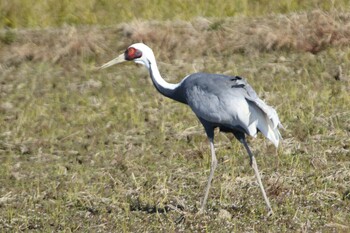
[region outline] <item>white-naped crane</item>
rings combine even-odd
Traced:
[[[270,203],[263,186],[255,158],[250,149],[247,143],[245,135],[256,137],[258,130],[277,147],[281,139],[281,135],[278,128],[282,126],[276,111],[257,96],[256,92],[252,88],[244,79],[238,76],[229,76],[217,74],[201,73],[196,73],[186,76],[180,83],[174,84],[169,83],[162,78],[158,69],[155,57],[153,51],[146,45],[142,43],[137,43],[128,47],[124,53],[100,67],[101,69],[109,67],[113,65],[127,61],[132,61],[144,65],[148,70],[155,88],[162,94],[167,97],[177,101],[188,105],[196,115],[204,127],[206,133],[209,140],[211,153],[211,162],[210,171],[204,196],[201,204],[200,211],[204,211],[215,170],[217,166],[217,160],[214,147],[214,129],[218,127],[220,131],[232,133],[244,146],[250,158],[250,164],[254,170],[259,185],[268,209],[268,216],[273,213]]]

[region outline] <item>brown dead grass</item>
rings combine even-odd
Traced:
[[[46,61],[54,63],[60,63],[67,64],[71,63],[73,59],[84,57],[88,58],[97,54],[103,53],[106,49],[104,43],[105,39],[104,35],[101,31],[94,28],[84,29],[85,28],[78,29],[74,27],[67,27],[60,29],[54,29],[42,31],[43,30],[25,30],[15,31],[15,41],[9,46],[2,47],[1,52],[1,60],[0,62],[6,65],[17,65],[22,62],[30,60],[37,61]]]
[[[265,18],[231,18],[226,20],[198,18],[190,22],[179,21],[175,22],[143,21],[136,21],[107,28],[80,28],[68,27],[52,30],[26,30],[14,31],[15,36],[12,45],[0,46],[0,64],[7,66],[15,65],[27,60],[46,61],[68,65],[72,63],[71,60],[83,57],[93,59],[103,54],[114,55],[132,43],[141,41],[153,47],[161,47],[167,54],[158,54],[163,60],[180,56],[185,61],[191,60],[195,57],[211,54],[229,55],[233,53],[250,53],[275,50],[286,50],[307,51],[315,54],[330,46],[345,46],[350,44],[350,13],[324,12],[318,10],[313,12],[284,15],[276,15]],[[1,31],[0,37],[4,38],[7,31]],[[107,43],[113,40],[113,44]]]
[[[268,18],[259,18],[255,19],[243,18],[235,18],[223,21],[217,20],[210,20],[199,18],[189,23],[178,22],[178,25],[171,23],[159,24],[161,23],[135,22],[124,26],[124,34],[129,36],[132,41],[140,41],[149,42],[162,45],[165,44],[171,48],[177,47],[192,48],[195,50],[210,51],[220,53],[279,50],[283,49],[305,51],[313,53],[317,53],[329,46],[339,46],[348,45],[350,41],[350,14],[327,13],[318,10],[308,13],[272,16]],[[214,36],[217,40],[209,40]]]

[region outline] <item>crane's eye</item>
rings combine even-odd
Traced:
[[[125,59],[130,61],[131,60],[135,60],[133,59],[140,58],[142,56],[142,52],[139,50],[132,47],[129,47],[125,52]]]

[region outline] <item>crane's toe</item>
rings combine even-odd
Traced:
[[[270,216],[274,215],[274,213],[272,209],[271,208],[267,214],[267,217],[272,217]]]
[[[195,215],[198,216],[198,215],[202,215],[206,214],[206,212],[205,207],[202,206],[197,212]]]

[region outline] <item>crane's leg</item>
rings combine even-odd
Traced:
[[[204,211],[208,196],[211,184],[214,174],[214,172],[217,166],[217,158],[216,158],[214,145],[213,138],[209,137],[210,146],[211,152],[211,162],[210,173],[209,175],[207,184],[205,192],[204,198],[201,205],[200,212]]]
[[[263,196],[267,206],[268,210],[269,210],[268,215],[269,216],[273,214],[273,211],[271,207],[270,203],[263,186],[260,175],[255,158],[250,149],[245,139],[246,138],[240,138],[240,140],[244,146],[248,153],[250,158],[250,164],[254,170],[257,180],[261,190]]]

